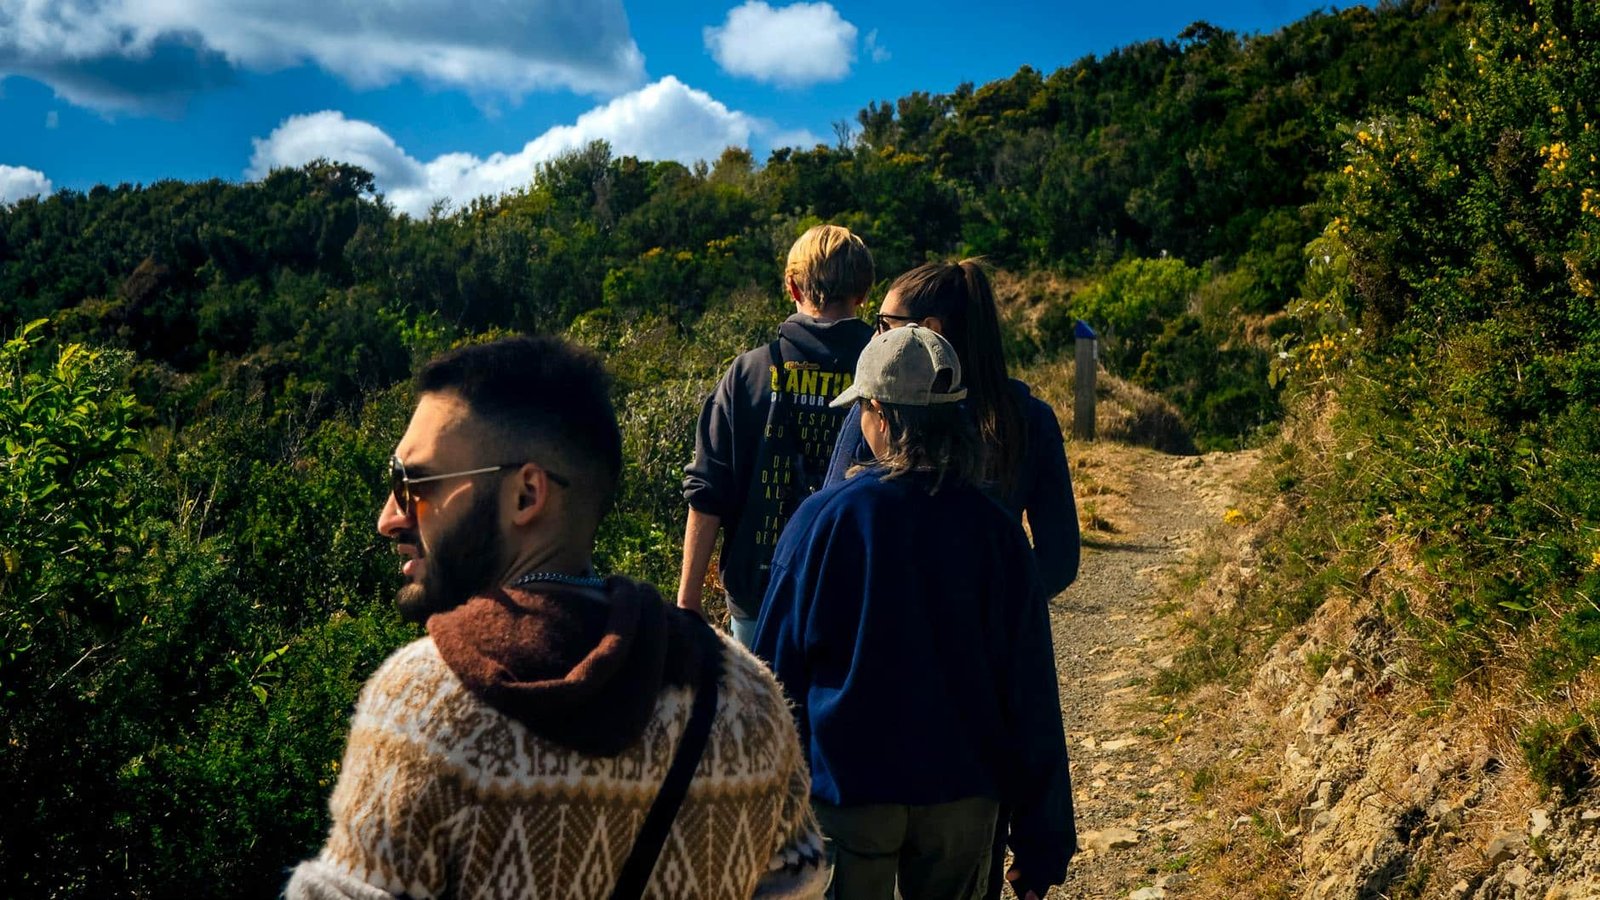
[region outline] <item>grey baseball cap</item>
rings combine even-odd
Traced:
[[[965,398],[968,390],[963,386],[960,362],[952,345],[934,330],[911,324],[887,331],[874,337],[859,355],[853,383],[830,403],[830,407],[843,407],[863,398],[891,404],[918,406],[956,402]],[[945,391],[934,390],[940,374],[949,372]]]

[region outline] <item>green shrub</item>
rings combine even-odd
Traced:
[[[1594,763],[1600,756],[1600,739],[1592,723],[1578,713],[1573,713],[1558,721],[1540,719],[1523,729],[1518,741],[1535,782],[1548,792],[1558,790],[1570,797],[1593,782],[1595,774]]]
[[[1600,88],[1600,7],[1550,0],[1480,4],[1465,53],[1435,74],[1427,94],[1406,114],[1369,119],[1346,127],[1345,162],[1328,183],[1332,222],[1309,248],[1305,294],[1291,310],[1298,327],[1285,338],[1276,376],[1288,376],[1295,397],[1333,395],[1337,411],[1330,422],[1350,476],[1319,491],[1314,500],[1339,529],[1355,530],[1345,546],[1394,542],[1411,548],[1441,590],[1390,608],[1390,615],[1420,637],[1441,694],[1451,693],[1461,677],[1481,678],[1513,634],[1524,648],[1534,690],[1553,691],[1592,667],[1600,637],[1587,597],[1596,583],[1596,531],[1600,526],[1600,420],[1595,360],[1600,357],[1600,316],[1595,315],[1595,280],[1600,277],[1600,197],[1593,188],[1600,137],[1589,98]],[[1532,756],[1548,772],[1563,768],[1542,750]]]

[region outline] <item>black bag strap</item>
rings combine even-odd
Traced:
[[[698,628],[702,646],[702,668],[689,719],[663,783],[647,815],[630,853],[621,870],[610,900],[635,900],[642,896],[704,752],[715,716],[722,670],[722,644],[706,623],[700,622]]]

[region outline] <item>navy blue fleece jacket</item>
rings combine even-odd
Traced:
[[[1047,606],[1025,536],[1013,518],[974,486],[947,486],[932,495],[925,475],[883,479],[882,470],[870,469],[807,498],[779,538],[753,650],[768,661],[793,702],[812,771],[812,796],[835,805],[882,803],[923,805],[983,795],[1004,801],[1011,810],[1009,841],[1031,884],[1059,883],[1075,845],[1070,779]]]

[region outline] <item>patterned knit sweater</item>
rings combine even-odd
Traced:
[[[700,642],[685,639],[696,626],[646,586],[615,577],[607,582],[607,600],[567,593],[495,592],[428,621],[430,635],[399,650],[370,678],[358,702],[344,760],[330,803],[333,824],[321,855],[296,867],[285,892],[288,900],[350,898],[562,898],[608,896],[666,773],[690,715]],[[769,670],[733,641],[714,642],[724,658],[717,712],[705,752],[646,890],[646,897],[821,897],[827,879],[821,836],[809,806],[810,782],[790,710]]]

